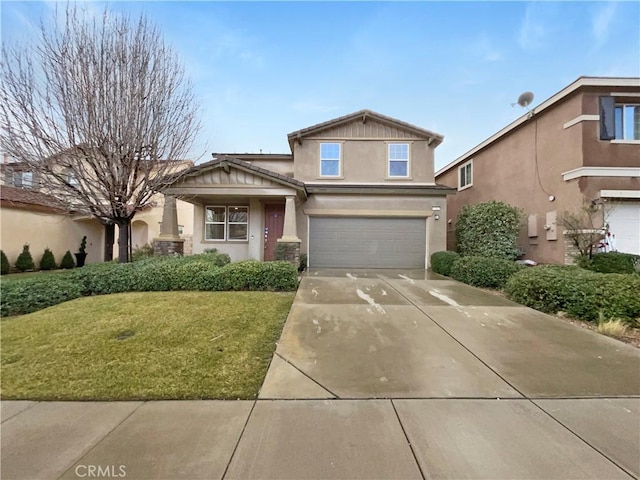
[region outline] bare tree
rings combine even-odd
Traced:
[[[38,39],[27,46],[14,45],[3,48],[0,113],[1,146],[3,150],[41,176],[49,191],[66,204],[70,211],[91,214],[105,224],[116,224],[119,228],[119,262],[128,261],[130,223],[135,213],[148,204],[154,194],[180,174],[174,160],[186,157],[200,128],[199,112],[190,83],[176,54],[164,41],[157,27],[143,15],[136,19],[105,10],[98,16],[68,3],[66,8],[56,12],[54,21],[48,27],[42,22]]]
[[[596,218],[598,210],[586,205],[585,205],[578,210],[574,211],[563,211],[558,217],[557,224],[565,228],[564,235],[570,239],[579,252],[580,257],[587,258],[592,258],[593,251],[604,237],[604,229],[596,226],[599,223]]]

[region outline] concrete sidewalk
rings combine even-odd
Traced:
[[[258,400],[254,401],[70,402],[1,402],[2,479],[112,478],[149,479],[301,479],[490,478],[495,479],[636,478],[640,476],[640,351],[628,345],[587,331],[481,291],[423,271],[384,271],[314,271],[303,279]]]

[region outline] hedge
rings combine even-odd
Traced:
[[[5,316],[26,314],[52,306],[82,296],[82,288],[75,280],[66,278],[54,278],[54,276],[49,276],[45,278],[32,277],[4,282],[0,293],[0,315]]]
[[[108,294],[136,291],[199,290],[207,291],[250,290],[290,291],[298,288],[297,267],[287,262],[269,262],[247,261],[228,264],[229,258],[226,254],[208,253],[184,257],[156,257],[125,264],[105,263],[88,265],[69,274],[63,280],[48,278],[27,278],[3,283],[1,316],[28,313],[81,296]]]
[[[638,255],[616,252],[609,252],[607,253],[601,253],[594,255],[586,266],[590,270],[601,273],[624,273],[629,274],[636,273],[640,273],[640,256]]]
[[[474,286],[488,288],[495,288],[499,289],[503,288],[509,278],[514,274],[525,267],[510,260],[477,256],[466,256],[455,261],[451,267],[450,276],[455,279],[464,283]]]
[[[456,252],[450,251],[442,251],[433,253],[430,258],[430,262],[431,270],[434,272],[442,275],[449,276],[451,269],[453,265],[461,256]]]
[[[547,313],[565,312],[573,317],[589,321],[597,321],[601,315],[606,319],[619,318],[629,321],[634,321],[640,317],[640,276],[633,274],[602,274],[570,266],[539,266],[526,269],[513,275],[507,282],[505,289],[510,298],[517,302]]]

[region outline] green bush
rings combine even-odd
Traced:
[[[29,313],[80,297],[82,293],[81,286],[71,278],[55,278],[56,274],[45,278],[37,277],[32,277],[4,282],[0,294],[0,316],[19,315]]]
[[[148,243],[138,247],[137,245],[132,251],[132,261],[134,262],[139,261],[143,259],[153,257],[154,253],[154,247]]]
[[[456,236],[458,244],[458,251],[461,255],[503,258],[509,260],[515,259],[519,253],[517,245],[518,234],[523,223],[524,215],[520,209],[502,202],[491,201],[484,203],[464,206],[459,213],[456,222]]]
[[[586,268],[593,271],[601,273],[620,273],[625,274],[640,273],[640,256],[638,255],[615,252],[609,252],[607,253],[600,253],[593,255],[589,264]]]
[[[22,272],[29,270],[35,270],[35,265],[32,256],[29,250],[29,244],[24,244],[22,253],[18,257],[16,263],[16,268]]]
[[[308,265],[308,255],[304,253],[300,255],[300,259],[298,269],[299,272],[302,272],[306,270]]]
[[[3,251],[0,250],[0,254],[1,266],[0,274],[4,275],[10,273],[10,264],[6,255]]]
[[[461,256],[456,252],[448,251],[442,251],[440,252],[436,252],[431,255],[430,263],[432,271],[439,274],[449,276],[453,265]]]
[[[476,256],[462,257],[453,263],[450,272],[450,276],[455,279],[464,283],[474,286],[488,288],[495,288],[499,289],[503,288],[509,278],[524,267],[511,260],[506,260],[498,258],[492,258]]]
[[[53,270],[57,269],[57,266],[53,252],[50,249],[46,248],[42,257],[40,261],[40,270]]]
[[[205,280],[208,284],[210,289],[215,290],[270,290],[283,291],[296,290],[298,283],[297,270],[291,263],[282,261],[262,262],[249,260],[230,264],[205,275]]]
[[[513,275],[506,284],[505,290],[511,299],[517,302],[547,313],[562,311],[574,317],[590,321],[597,321],[600,316],[607,319],[620,318],[632,321],[640,316],[640,276],[628,274],[603,274],[589,271],[573,266],[539,266],[526,269]]]
[[[75,262],[71,253],[69,250],[67,250],[61,262],[60,268],[65,269],[73,269],[75,266]]]

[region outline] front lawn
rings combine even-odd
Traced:
[[[241,399],[256,398],[295,293],[253,292],[144,292],[81,298],[30,314],[3,319],[0,325],[2,338],[1,365],[1,399],[62,400]]]

